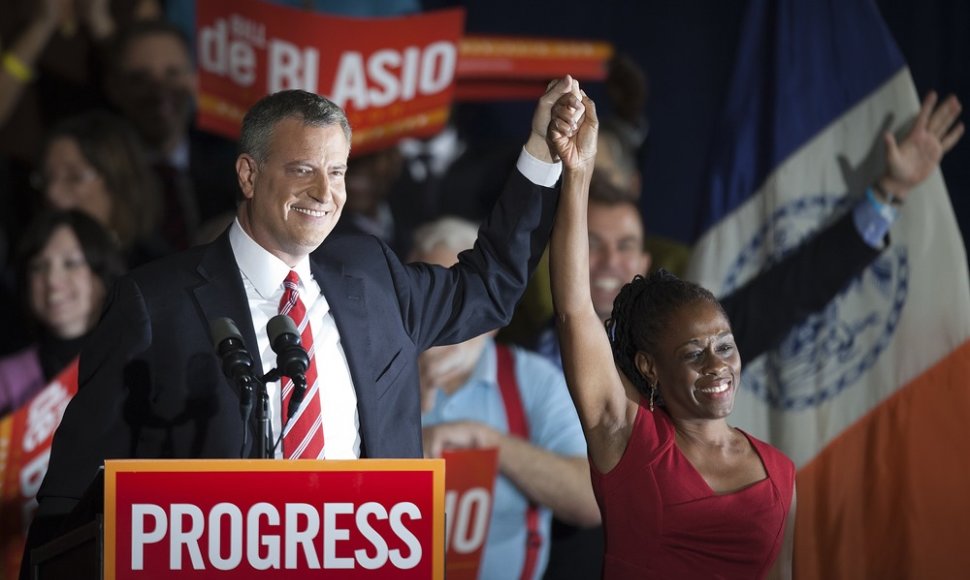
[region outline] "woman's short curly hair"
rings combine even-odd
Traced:
[[[606,322],[606,328],[611,342],[614,358],[618,367],[643,395],[649,395],[650,387],[636,366],[636,354],[641,351],[658,356],[660,338],[667,330],[670,316],[681,307],[699,301],[706,301],[716,306],[724,314],[723,308],[711,292],[695,283],[680,279],[663,268],[645,276],[637,276],[622,288],[615,300],[610,318]]]

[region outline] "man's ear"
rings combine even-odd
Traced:
[[[640,350],[636,355],[635,360],[635,364],[639,372],[646,380],[649,385],[656,385],[659,381],[659,374],[656,367],[656,362],[653,356]]]
[[[254,193],[256,176],[258,168],[256,160],[250,154],[242,153],[237,157],[236,164],[236,171],[240,189],[245,199],[251,199]]]

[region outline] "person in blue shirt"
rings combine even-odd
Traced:
[[[491,332],[459,344],[434,348],[424,352],[419,361],[422,396],[422,417],[424,452],[427,457],[437,457],[445,450],[496,447],[499,452],[499,477],[495,484],[490,525],[479,573],[480,579],[504,579],[521,576],[524,569],[528,578],[541,578],[548,558],[552,514],[577,526],[594,526],[601,521],[592,491],[584,437],[561,371],[537,354],[496,344]],[[421,227],[416,232],[412,260],[449,267],[458,261],[459,252],[473,246],[478,228],[462,219],[446,217]],[[510,405],[521,409],[528,431],[528,439],[513,433]],[[506,395],[502,381],[510,381],[518,397]],[[528,537],[531,532],[539,540],[530,557]],[[530,526],[530,504],[534,504],[535,523]]]

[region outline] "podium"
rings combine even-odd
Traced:
[[[34,550],[31,555],[34,578],[41,580],[67,578],[141,579],[156,578],[319,578],[321,574],[344,578],[442,579],[444,575],[445,496],[443,459],[357,460],[115,460],[105,462],[103,515]]]

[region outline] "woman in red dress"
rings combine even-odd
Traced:
[[[619,293],[605,334],[591,301],[588,265],[587,198],[596,146],[597,121],[593,104],[584,94],[581,103],[563,96],[564,106],[574,106],[584,115],[574,124],[553,123],[549,133],[551,144],[566,166],[586,168],[565,172],[551,246],[552,287],[566,378],[586,434],[594,487],[603,517],[606,545],[604,578],[762,578],[771,573],[790,578],[792,535],[795,505],[794,465],[778,450],[727,424],[741,375],[741,362],[726,315],[711,292],[664,272],[636,278]]]

